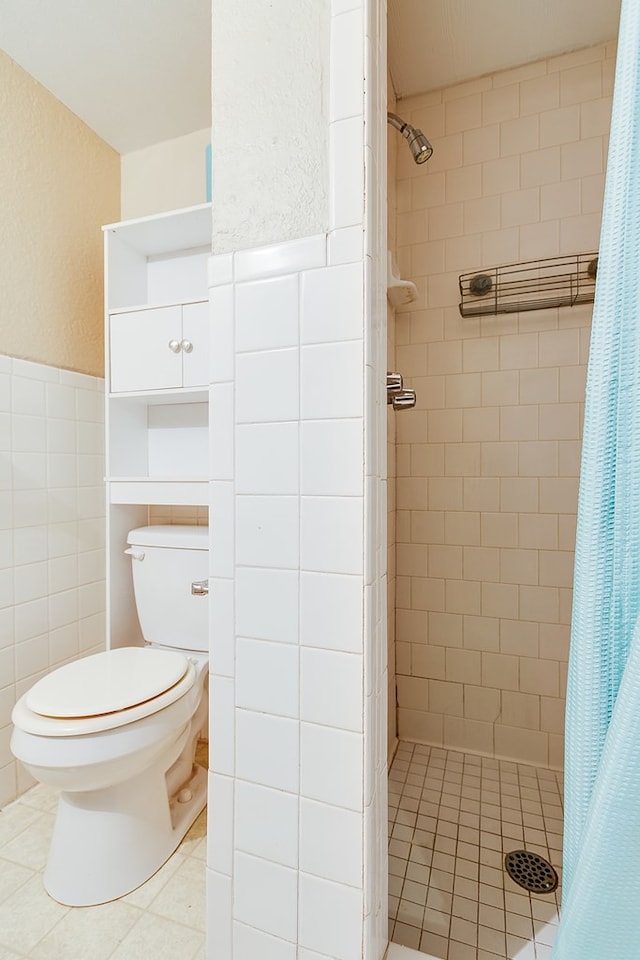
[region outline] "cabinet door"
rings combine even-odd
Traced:
[[[180,344],[182,339],[181,306],[165,307],[112,315],[110,319],[110,375],[112,392],[138,391],[178,387],[182,386],[182,355]],[[177,347],[177,353],[170,347],[170,343]]]
[[[182,305],[182,324],[183,348],[182,352],[183,372],[183,386],[190,387],[208,385],[209,381],[209,306],[208,301]],[[193,349],[185,349],[185,344],[191,344]]]

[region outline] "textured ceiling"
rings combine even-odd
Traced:
[[[48,89],[121,154],[210,126],[211,0],[0,0],[0,40],[3,50]]]
[[[614,38],[617,34],[620,0],[480,0],[389,0],[388,42],[390,71],[397,97],[405,97],[479,76]]]

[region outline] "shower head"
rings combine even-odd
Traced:
[[[398,130],[407,141],[415,162],[419,164],[423,163],[429,159],[433,152],[433,148],[424,133],[410,124],[404,121],[400,117],[393,113],[389,112],[387,116],[388,123]]]

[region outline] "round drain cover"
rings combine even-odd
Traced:
[[[549,862],[539,855],[523,850],[515,850],[505,855],[505,868],[510,877],[520,886],[531,892],[544,894],[553,892],[558,887],[558,875]]]

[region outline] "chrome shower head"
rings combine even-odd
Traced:
[[[419,164],[423,163],[429,159],[433,152],[433,148],[424,133],[393,113],[389,112],[387,116],[388,122],[401,133],[401,134],[407,141],[415,162]]]

